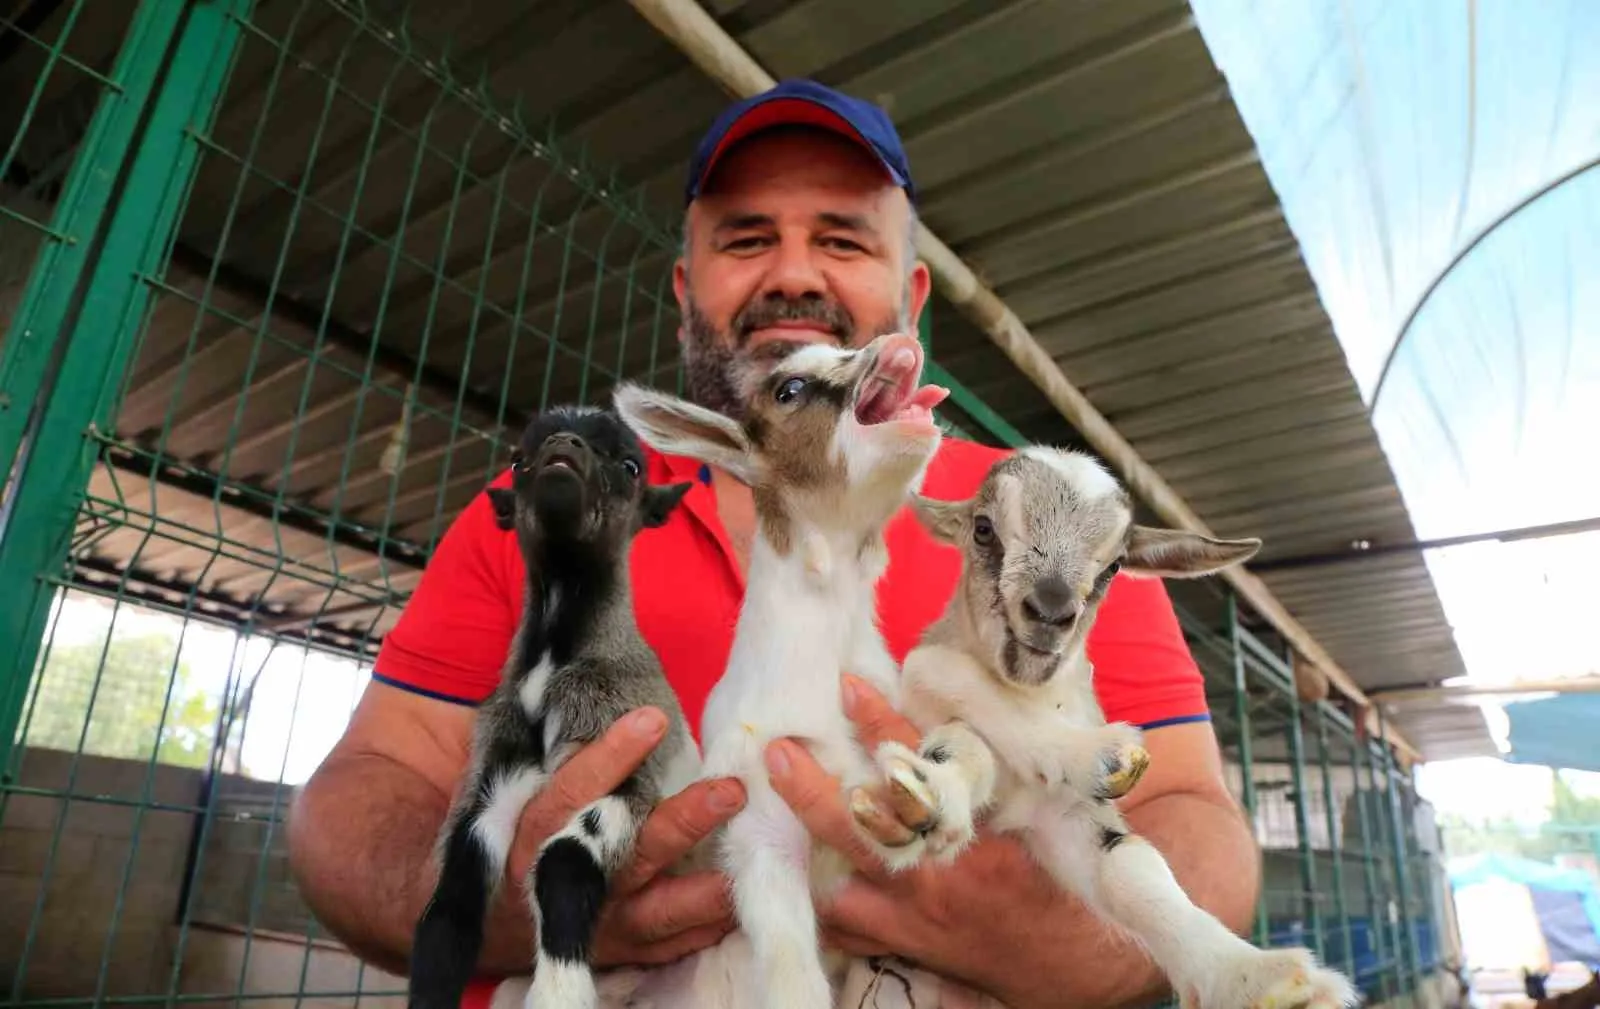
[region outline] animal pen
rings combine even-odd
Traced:
[[[377,651],[450,519],[504,465],[521,420],[547,403],[604,401],[619,376],[681,388],[671,276],[684,148],[714,112],[719,95],[624,3],[440,4],[386,0],[2,0],[0,33],[0,462],[8,473],[0,533],[0,971],[7,1004],[348,1003],[403,994],[403,980],[361,967],[309,917],[287,872],[283,826],[288,800],[343,727]],[[1254,820],[1267,874],[1255,935],[1271,945],[1303,943],[1354,976],[1372,1001],[1409,997],[1446,957],[1449,909],[1437,841],[1398,757],[1333,700],[1301,696],[1285,640],[1219,581],[1172,587],[1192,648],[1204,669],[1235,792]],[[942,421],[979,441],[1079,440],[1060,420],[1024,423],[939,368],[985,344],[942,300],[923,318],[935,375],[956,389]],[[751,23],[781,21],[781,3],[744,10]],[[982,19],[978,5],[940,4],[950,18]],[[678,154],[652,163],[637,156],[652,143]]]

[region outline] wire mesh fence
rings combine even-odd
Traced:
[[[449,5],[303,0],[143,0],[122,4],[22,1],[0,5],[0,86],[23,100],[0,111],[0,461],[9,477],[0,526],[0,630],[0,957],[11,1005],[267,1002],[334,1005],[399,997],[403,981],[367,968],[323,933],[297,896],[287,868],[283,831],[287,802],[344,728],[376,651],[450,520],[507,460],[508,433],[549,402],[602,402],[620,376],[681,388],[671,276],[677,229],[562,134],[561,113],[497,59],[502,25],[463,18]],[[1327,703],[1300,704],[1279,659],[1234,621],[1221,628],[1186,625],[1217,692],[1218,728],[1268,861],[1257,935],[1272,943],[1308,942],[1384,998],[1408,991],[1435,953],[1426,887],[1429,859],[1401,810],[1410,789]],[[998,414],[972,402],[943,420],[997,443],[1018,438]]]

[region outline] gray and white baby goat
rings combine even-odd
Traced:
[[[522,436],[510,487],[487,491],[500,528],[515,531],[528,569],[523,612],[499,686],[478,711],[468,777],[441,830],[437,857],[441,863],[437,887],[415,930],[410,976],[411,1009],[457,1009],[481,949],[485,914],[498,887],[523,808],[577,749],[601,735],[620,717],[639,706],[656,706],[669,717],[668,733],[638,769],[610,795],[593,802],[544,843],[530,872],[529,905],[539,933],[535,969],[526,1003],[539,1009],[589,1009],[598,994],[589,960],[591,938],[612,877],[630,858],[639,827],[657,802],[691,783],[699,774],[699,756],[677,699],[635,622],[628,569],[629,548],[637,532],[663,523],[691,485],[652,486],[645,482],[640,445],[632,431],[612,413],[593,409],[556,408],[533,419]]]
[[[954,599],[903,663],[899,706],[924,734],[917,752],[890,742],[876,753],[885,781],[849,792],[856,823],[892,868],[953,859],[973,837],[974,821],[982,813],[997,831],[1015,833],[1060,886],[1076,894],[1145,948],[1188,1009],[1331,1009],[1358,1001],[1344,976],[1319,966],[1308,949],[1261,950],[1240,938],[1189,899],[1158,850],[1133,832],[1112,801],[1130,791],[1149,762],[1138,729],[1126,723],[1106,723],[1094,691],[1085,641],[1107,588],[1118,571],[1137,577],[1201,577],[1248,559],[1261,547],[1258,539],[1226,540],[1136,524],[1123,487],[1090,456],[1044,447],[1030,447],[996,464],[972,499],[947,503],[916,495],[913,510],[934,537],[963,551],[962,573]]]

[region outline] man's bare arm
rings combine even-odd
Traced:
[[[434,846],[470,747],[473,710],[373,682],[345,734],[296,799],[289,822],[290,863],[304,898],[323,925],[361,958],[402,976],[408,973],[413,930],[435,886]],[[632,861],[617,877],[594,939],[595,960],[601,966],[666,963],[717,942],[734,926],[726,879],[714,872],[666,874],[687,852],[742,807],[745,792],[736,780],[714,779],[697,782],[659,804],[641,828]],[[617,787],[658,744],[667,725],[661,712],[645,708],[626,717],[571,757],[523,811],[500,888],[488,916],[478,971],[488,975],[525,974],[532,968],[534,931],[520,884],[543,842],[586,805]]]
[[[437,876],[432,853],[470,744],[473,710],[372,682],[343,737],[297,795],[290,814],[288,836],[291,866],[303,897],[322,924],[361,958],[401,976],[407,974],[413,929],[432,892]],[[502,888],[486,937],[481,968],[497,972],[526,971],[531,961],[532,931],[515,895]]]
[[[1104,924],[1078,899],[1064,895],[1044,921],[1039,921],[1017,959],[1004,958],[1013,982],[1000,984],[1001,997],[1013,1009],[1056,1007],[1103,1009],[1150,1004],[1169,994],[1169,986],[1147,955]],[[1231,798],[1194,790],[1174,789],[1144,801],[1125,813],[1130,824],[1157,848],[1190,898],[1240,935],[1249,932],[1260,882],[1260,858],[1252,833]],[[1157,759],[1183,759],[1190,746],[1163,747],[1177,752],[1161,755],[1153,744],[1161,739],[1159,730],[1148,734],[1146,746],[1152,753],[1152,772]],[[1209,733],[1209,725],[1171,727]],[[1072,964],[1094,963],[1095,970],[1073,969]]]

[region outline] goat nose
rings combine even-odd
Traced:
[[[558,432],[547,438],[546,445],[557,445],[564,444],[576,448],[585,448],[585,443],[581,436],[573,432]]]
[[[1049,576],[1039,581],[1024,601],[1024,608],[1030,617],[1038,622],[1067,627],[1074,621],[1078,613],[1078,604],[1070,587],[1065,580],[1057,576]]]

